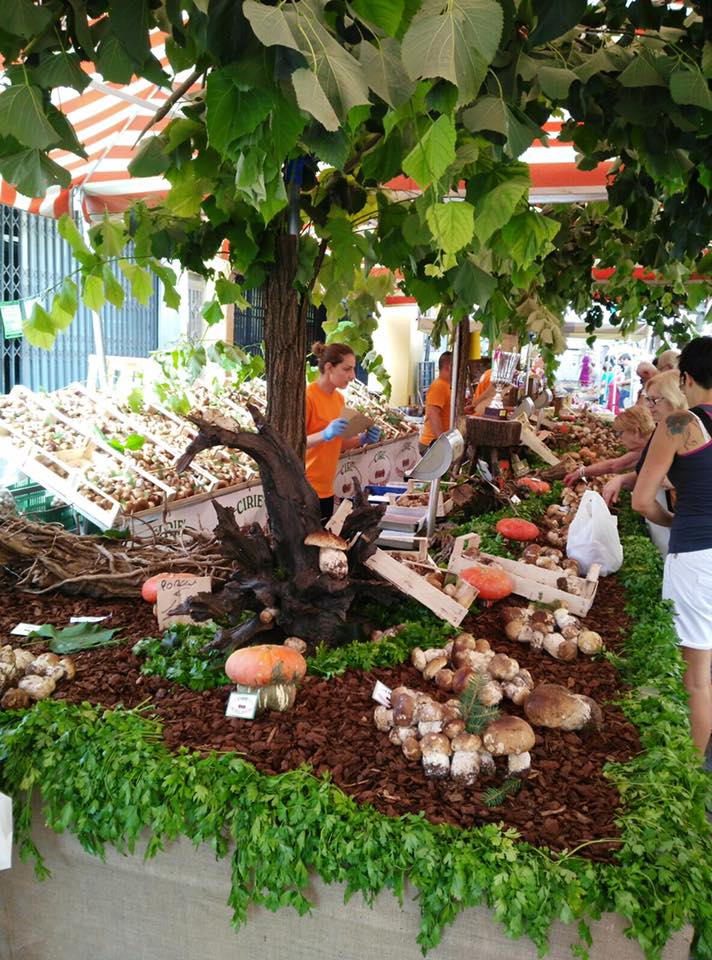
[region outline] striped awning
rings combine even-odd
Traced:
[[[68,118],[88,154],[87,160],[63,150],[51,151],[51,158],[70,172],[72,179],[70,188],[51,187],[44,198],[26,198],[0,178],[0,202],[48,216],[58,217],[69,210],[71,192],[75,191],[87,218],[122,212],[137,198],[149,203],[158,201],[166,195],[170,184],[162,177],[132,178],[127,166],[137,149],[137,138],[154,113],[165,104],[171,92],[145,79],[136,79],[128,85],[105,82],[95,74],[93,64],[84,62],[83,67],[91,79],[89,86],[80,94],[68,87],[53,90],[53,102]],[[544,126],[549,138],[549,146],[537,141],[520,158],[530,166],[532,185],[530,199],[537,204],[606,199],[606,178],[611,165],[604,163],[592,171],[578,170],[573,147],[557,139],[562,123],[550,122]],[[170,71],[165,52],[165,34],[155,31],[151,37],[152,51],[163,67]],[[403,194],[418,193],[417,184],[401,175],[387,184],[393,191]],[[157,131],[170,121],[170,113],[152,128]],[[187,72],[174,77],[176,87],[187,77]]]

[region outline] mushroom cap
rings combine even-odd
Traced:
[[[495,531],[507,539],[519,541],[532,541],[538,538],[540,533],[539,528],[534,524],[529,521],[518,518],[503,518],[497,522]]]
[[[429,733],[422,737],[421,744],[421,749],[424,756],[430,753],[439,752],[443,753],[448,757],[451,753],[451,746],[450,741],[444,734],[438,733]]]
[[[522,719],[514,716],[505,715],[500,717],[488,726],[483,735],[483,744],[486,750],[495,756],[527,753],[535,744],[535,734],[529,723]]]
[[[251,687],[261,687],[276,683],[289,683],[300,679],[306,674],[307,664],[303,656],[295,650],[285,646],[265,644],[242,648],[235,651],[230,655],[225,665],[225,673],[234,683]]]
[[[575,729],[571,726],[580,716],[583,722],[590,717],[590,707],[577,696],[558,684],[552,684],[542,683],[534,689],[525,703],[524,710],[527,717],[533,724],[553,728]]]
[[[477,587],[480,600],[502,600],[513,592],[513,582],[507,573],[500,568],[492,566],[478,565],[461,570],[460,577],[472,586]]]
[[[345,551],[348,549],[348,543],[343,538],[328,531],[322,529],[308,534],[304,540],[304,545],[317,547],[321,549],[327,548]]]
[[[517,661],[505,654],[500,653],[493,656],[488,665],[488,670],[493,679],[506,681],[513,680],[519,671],[519,665]]]
[[[480,750],[482,746],[482,740],[478,735],[465,732],[461,732],[452,738],[451,744],[453,752],[461,751],[474,752]]]

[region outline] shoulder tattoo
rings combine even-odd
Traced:
[[[673,435],[679,435],[688,430],[692,422],[692,416],[686,412],[676,412],[666,417],[666,425],[669,431]]]

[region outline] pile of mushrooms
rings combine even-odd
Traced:
[[[554,610],[542,609],[530,605],[526,607],[506,607],[502,609],[502,617],[505,633],[509,639],[528,644],[536,651],[544,650],[557,660],[571,661],[577,658],[578,652],[591,656],[602,650],[603,643],[600,634],[584,628],[580,620],[562,606]]]
[[[48,698],[60,682],[73,679],[77,673],[73,660],[68,657],[60,657],[50,652],[36,655],[25,649],[5,645],[0,648],[0,691],[2,695],[0,702],[1,709],[25,709],[37,701]]]
[[[572,692],[560,685],[543,683],[539,685],[527,700],[524,706],[524,711],[530,723],[540,726],[567,731],[579,731],[590,732],[601,728],[603,721],[603,714],[598,704],[590,697]]]
[[[524,703],[534,686],[532,677],[528,670],[521,668],[516,660],[504,654],[494,652],[486,639],[475,639],[471,634],[463,633],[443,647],[424,650],[416,646],[411,653],[411,662],[423,675],[425,679],[434,681],[439,689],[460,695],[476,672],[486,681],[480,693],[480,698],[484,706],[495,706],[506,697],[519,706]]]
[[[527,546],[520,559],[525,563],[560,574],[555,584],[560,590],[577,595],[583,595],[584,585],[579,581],[580,573],[580,566],[577,560],[565,557],[563,550],[552,546],[544,546],[535,543]]]
[[[391,692],[391,709],[378,705],[374,712],[374,721],[378,731],[387,732],[391,743],[400,746],[405,757],[412,761],[420,760],[426,777],[440,779],[450,778],[465,786],[472,786],[480,776],[495,773],[494,756],[507,756],[509,775],[525,774],[531,763],[530,751],[535,741],[535,734],[529,723],[517,717],[503,716],[489,724],[482,736],[468,733],[462,720],[459,700],[451,700],[441,705],[424,693],[405,687],[398,687]]]

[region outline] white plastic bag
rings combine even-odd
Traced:
[[[586,575],[592,564],[600,564],[600,575],[606,576],[616,571],[622,566],[623,552],[618,531],[617,520],[610,512],[604,500],[598,493],[589,490],[583,495],[577,513],[570,525],[567,543],[567,555],[579,562],[582,574]]]

